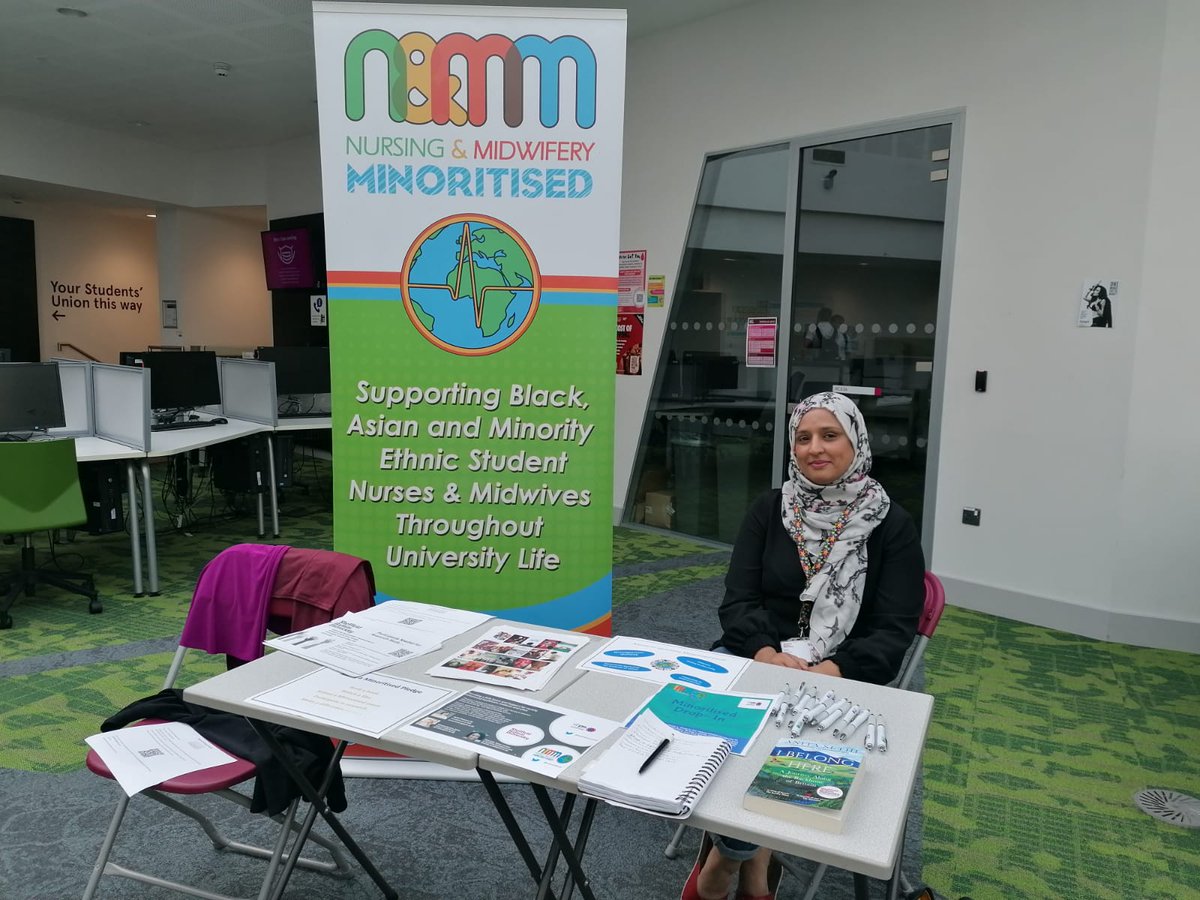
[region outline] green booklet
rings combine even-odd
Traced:
[[[864,757],[864,748],[860,746],[822,743],[797,739],[785,739],[774,746],[746,792],[743,803],[746,809],[799,824],[840,833],[849,801],[855,794],[853,788]]]
[[[774,695],[739,693],[705,690],[686,685],[672,683],[665,685],[650,698],[625,724],[628,729],[644,711],[650,710],[664,723],[674,730],[687,734],[719,737],[729,741],[733,753],[742,756],[764,726],[774,700]]]

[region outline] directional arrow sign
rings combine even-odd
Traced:
[[[64,317],[64,314],[57,310],[55,310],[52,315],[55,320],[58,320]]]

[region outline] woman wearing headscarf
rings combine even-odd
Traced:
[[[719,616],[724,633],[717,645],[734,654],[786,667],[881,684],[894,680],[915,634],[924,601],[924,558],[914,521],[870,475],[871,453],[865,422],[855,403],[839,393],[825,392],[809,396],[796,406],[789,422],[789,476],[782,488],[765,492],[750,507],[734,546]],[[725,897],[736,881],[738,900],[770,900],[775,897],[781,872],[766,848],[707,833],[680,900],[714,900]]]

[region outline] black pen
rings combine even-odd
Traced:
[[[657,746],[641,765],[638,770],[638,775],[642,774],[657,757],[667,748],[670,743],[670,737],[664,737]]]

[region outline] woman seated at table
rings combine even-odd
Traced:
[[[882,684],[894,680],[915,634],[924,601],[924,558],[914,521],[869,474],[871,463],[869,436],[857,405],[841,394],[826,392],[807,397],[794,408],[789,427],[789,477],[781,489],[765,492],[750,507],[734,545],[719,616],[724,631],[718,646],[737,655],[798,670]],[[782,871],[767,849],[742,841],[707,834],[680,900],[715,900],[726,897],[736,882],[738,900],[774,899]]]

